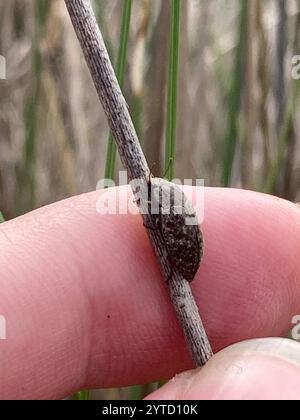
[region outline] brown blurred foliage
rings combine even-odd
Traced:
[[[98,180],[104,176],[108,128],[62,0],[0,0],[0,52],[7,60],[7,80],[0,80],[1,102],[0,135],[0,208],[8,218],[65,197],[94,189]],[[235,81],[234,64],[237,42],[243,34],[238,32],[238,18],[243,0],[183,0],[181,39],[181,58],[176,172],[179,178],[204,178],[207,185],[220,185],[222,178],[223,152],[230,113],[230,90]],[[265,190],[265,181],[277,156],[278,143],[288,104],[297,83],[291,76],[291,56],[300,54],[299,27],[299,0],[286,0],[283,8],[281,0],[267,1],[254,0],[249,2],[247,17],[247,33],[245,47],[241,99],[231,182],[231,186]],[[145,0],[134,2],[131,28],[125,93],[150,165],[156,163],[155,171],[159,176],[163,174],[169,29],[169,1]],[[283,154],[271,191],[292,200],[299,200],[300,155],[299,146],[299,121],[296,117],[300,102],[297,99],[284,145]],[[123,0],[94,0],[95,9],[114,62],[116,57]]]

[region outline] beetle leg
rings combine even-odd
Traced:
[[[159,228],[159,220],[157,219],[155,223],[155,227],[146,225],[144,221],[143,226],[148,229],[153,231],[157,231]]]
[[[143,225],[146,229],[154,231],[156,231],[158,228],[159,227],[147,226],[144,222]]]
[[[135,205],[136,203],[138,207],[140,207],[141,201],[141,199],[139,198],[137,199],[133,198],[133,202]]]

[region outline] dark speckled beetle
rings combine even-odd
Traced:
[[[203,252],[203,237],[200,229],[195,211],[191,204],[183,192],[177,185],[160,178],[150,178],[148,185],[148,199],[149,211],[155,219],[156,227],[152,227],[159,229],[163,237],[166,247],[172,268],[179,272],[187,281],[192,282],[199,268]],[[153,212],[154,208],[159,211]]]

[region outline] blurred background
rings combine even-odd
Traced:
[[[180,55],[175,175],[179,178],[204,178],[206,185],[240,187],[269,193],[300,202],[300,81],[291,75],[300,75],[292,61],[293,57],[300,54],[300,0],[181,0]],[[63,0],[0,0],[0,53],[6,60],[6,80],[0,80],[0,210],[7,219],[60,199],[95,189],[98,180],[105,176],[109,130],[65,8]],[[133,0],[124,81],[124,92],[141,142],[150,166],[156,163],[154,170],[156,175],[163,176],[165,169],[166,118],[170,44],[170,0]],[[126,0],[93,0],[93,5],[113,62],[117,62],[122,18]],[[137,388],[129,391],[110,390],[112,397],[139,395],[141,390]],[[117,160],[117,170],[122,167]]]
[[[300,200],[300,131],[299,82],[292,78],[292,57],[300,54],[300,0],[183,0],[181,15],[179,95],[175,173],[178,178],[204,178],[207,186],[229,185],[273,193],[294,201]],[[7,219],[65,197],[95,189],[97,181],[104,177],[108,139],[108,127],[72,28],[62,0],[0,0],[0,54],[6,58],[6,80],[0,80],[0,209]],[[144,150],[150,166],[156,162],[154,174],[162,176],[164,172],[164,160],[169,50],[170,0],[133,0],[124,85],[124,91]],[[113,61],[117,59],[124,0],[93,0],[94,7]]]

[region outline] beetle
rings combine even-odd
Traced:
[[[158,229],[162,235],[168,255],[171,267],[180,273],[188,282],[192,282],[199,268],[204,250],[203,236],[199,226],[196,214],[192,205],[183,192],[177,185],[160,178],[149,178],[148,185],[148,210],[155,225],[154,227],[145,226],[149,229]]]

